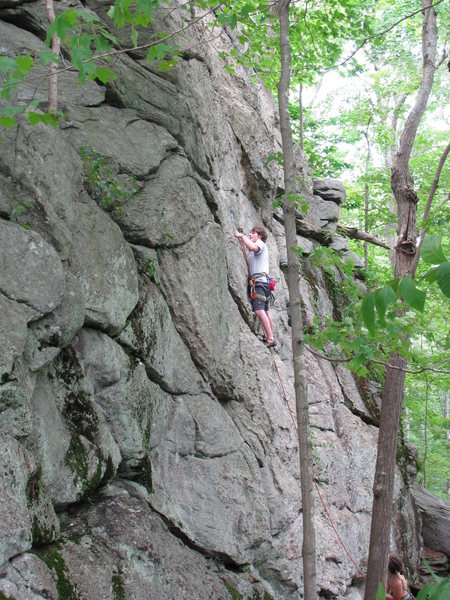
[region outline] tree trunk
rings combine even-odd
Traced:
[[[290,0],[280,0],[279,5],[281,65],[281,74],[278,86],[278,95],[284,166],[284,178],[286,198],[283,203],[284,224],[286,239],[288,267],[288,285],[291,314],[292,344],[299,447],[303,526],[303,538],[302,551],[304,578],[304,600],[312,600],[316,599],[315,535],[313,519],[311,457],[309,427],[309,416],[306,381],[303,356],[304,348],[301,303],[299,289],[299,265],[298,261],[295,210],[295,204],[292,196],[296,191],[295,165],[292,134],[289,112],[290,63],[289,14]]]
[[[51,62],[49,68],[49,84],[48,107],[48,113],[55,113],[57,110],[57,65],[53,62]],[[53,0],[46,0],[46,9],[48,18],[50,25],[55,19],[55,15],[54,11]],[[51,43],[51,51],[58,56],[60,51],[60,38],[54,33]]]
[[[404,392],[405,372],[388,366],[383,390],[375,476],[373,490],[373,506],[367,576],[364,600],[374,600],[380,582],[386,586],[389,543],[392,517],[393,487],[396,459],[397,440]],[[409,167],[409,160],[419,124],[425,110],[434,80],[437,33],[436,12],[429,8],[423,11],[422,45],[423,67],[421,86],[414,106],[407,118],[400,140],[398,153],[392,167],[391,184],[398,210],[398,239],[395,249],[395,277],[401,277],[413,273],[417,233],[416,219],[417,197]],[[393,355],[388,364],[406,369],[407,362],[397,355]],[[422,0],[422,7],[429,6],[429,0]]]
[[[429,393],[429,389],[430,383],[428,377],[426,379],[425,411],[424,420],[424,443],[423,466],[423,486],[426,487],[427,479],[427,469],[428,447],[428,413]]]
[[[368,234],[369,228],[368,222],[369,206],[369,186],[367,181],[371,155],[371,150],[369,136],[369,132],[370,118],[369,121],[366,132],[364,134],[366,141],[367,146],[367,150],[365,166],[365,183],[364,206],[364,233]],[[367,270],[368,266],[368,245],[367,241],[364,241],[364,266]]]
[[[299,117],[300,139],[300,148],[303,153],[304,149],[304,130],[303,97],[303,85],[300,81],[298,94],[299,112]]]
[[[387,169],[391,169],[393,163],[397,146],[397,128],[400,111],[407,98],[407,95],[402,95],[396,102],[391,121],[391,130],[393,138],[393,141],[387,150],[385,158],[385,164]],[[397,209],[394,196],[391,192],[391,198],[389,204],[389,210],[393,219],[386,224],[386,242],[393,250],[396,242],[397,220]],[[392,250],[390,254],[390,259],[392,267],[394,267],[395,261],[395,252]]]

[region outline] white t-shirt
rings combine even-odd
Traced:
[[[252,251],[249,254],[249,263],[250,271],[251,275],[258,273],[265,273],[268,277],[269,271],[269,261],[268,250],[266,245],[260,238],[255,243],[260,247],[260,251],[257,254]],[[256,278],[257,281],[262,281],[267,282],[267,277],[261,276]]]

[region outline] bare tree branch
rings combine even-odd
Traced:
[[[421,367],[416,370],[407,369],[393,365],[385,361],[378,360],[374,359],[368,359],[368,362],[376,364],[396,370],[411,374],[420,374],[429,371],[435,373],[450,374],[450,370],[443,369],[439,369],[434,367]],[[330,357],[323,354],[315,351],[309,346],[304,346],[310,353],[318,358],[334,363],[348,363],[355,357]]]
[[[358,239],[379,246],[388,250],[391,250],[390,246],[389,246],[384,242],[374,235],[364,232],[359,230],[355,227],[346,226],[337,224],[337,231],[343,235],[352,239]]]
[[[421,231],[412,268],[413,269],[412,273],[414,276],[418,263],[427,227],[425,224],[428,217],[432,202],[437,189],[442,169],[450,151],[450,142],[445,149],[440,159],[428,197],[423,216],[423,224]]]
[[[339,63],[332,68],[328,69],[326,72],[333,70],[337,67],[342,66],[348,62],[358,51],[364,47],[367,42],[371,40],[384,35],[393,29],[399,24],[404,21],[428,9],[436,6],[444,0],[438,0],[438,1],[427,6],[419,9],[403,17],[384,30],[380,32],[367,37],[361,43],[343,62]]]

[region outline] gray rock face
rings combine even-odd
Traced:
[[[137,487],[116,487],[108,487],[101,502],[71,517],[67,537],[57,546],[37,551],[37,556],[26,554],[14,560],[6,579],[0,579],[0,590],[7,594],[15,593],[15,597],[36,600],[45,589],[45,597],[55,599],[59,598],[54,580],[67,591],[80,598],[101,598],[105,600],[115,600],[121,597],[139,600],[171,598],[213,598],[219,600],[228,600],[232,598],[224,582],[212,563],[171,534],[164,522],[150,509],[141,490]],[[250,596],[253,591],[251,585],[242,585],[243,590]],[[63,567],[56,572],[52,568],[56,560]],[[137,520],[140,524],[138,538],[134,527]],[[86,565],[89,565],[90,577],[86,576]]]
[[[150,439],[151,447],[153,492],[151,496],[152,505],[173,523],[180,523],[180,528],[196,545],[205,549],[208,554],[224,554],[235,563],[242,564],[251,562],[253,554],[251,549],[262,542],[267,536],[269,513],[264,501],[263,487],[257,462],[247,446],[243,443],[238,431],[230,418],[218,402],[204,395],[196,397],[180,397],[175,402],[168,397],[162,398],[156,407]]]
[[[346,194],[344,185],[338,180],[328,178],[326,179],[313,179],[313,186],[314,194],[320,197],[326,201],[331,201],[337,204],[342,204],[345,200]]]
[[[208,24],[197,22],[176,38],[184,52],[170,74],[148,64],[142,52],[122,56],[114,68],[118,78],[104,87],[92,82],[74,92],[76,72],[60,78],[59,102],[68,118],[56,129],[25,123],[1,133],[0,178],[0,532],[0,590],[4,596],[30,600],[62,597],[62,588],[79,598],[180,600],[186,598],[297,598],[302,589],[302,502],[300,490],[288,300],[285,278],[286,248],[280,211],[273,216],[273,200],[282,188],[282,171],[268,156],[281,150],[277,111],[271,95],[239,65],[234,76],[226,72],[218,50],[230,51],[230,39],[221,35],[210,52]],[[328,511],[356,563],[363,565],[367,559],[373,469],[376,450],[375,404],[362,397],[362,387],[347,370],[305,353],[316,478]],[[234,228],[267,225],[271,275],[277,278],[276,303],[271,310],[278,343],[275,358],[261,342],[261,330],[251,311],[246,294],[247,273]],[[348,255],[348,245],[333,233],[346,190],[335,180],[310,181],[302,156],[296,157],[310,211],[297,219],[298,243],[308,255],[322,242]],[[361,599],[358,573],[334,535],[318,494],[314,495],[319,597]],[[9,57],[26,50],[40,53],[46,20],[43,2],[0,2],[0,14],[17,24],[0,21],[0,41]],[[335,314],[322,268],[303,269],[300,287],[306,327]],[[414,471],[396,472],[396,518],[391,537],[409,557],[417,556],[414,510],[403,479],[412,480]],[[110,170],[101,176],[112,187],[131,181],[132,192],[112,211],[101,210],[102,195],[89,178],[89,166],[79,147],[92,147]],[[152,26],[180,29],[185,13],[176,9]],[[109,2],[93,0],[86,5],[104,18]],[[32,87],[26,84],[16,101],[29,101]],[[281,390],[274,359],[286,392]]]
[[[150,376],[156,381],[167,391],[174,394],[183,393],[199,393],[204,386],[197,370],[192,360],[189,350],[178,333],[173,323],[169,308],[163,296],[155,284],[150,283],[145,291],[143,289],[141,302],[130,321],[130,329],[135,343],[131,342],[133,349],[139,353]]]
[[[85,320],[87,325],[97,327],[113,335],[119,332],[125,325],[126,320],[138,301],[138,283],[136,266],[131,249],[126,245],[120,230],[92,201],[78,204],[78,218],[73,230],[73,241],[69,261],[70,269],[80,283],[86,311]]]
[[[443,553],[450,558],[450,543],[448,533],[450,525],[450,504],[437,498],[420,485],[414,483],[413,490],[413,495],[414,501],[421,515],[422,521],[422,526],[421,531],[423,539],[423,543],[430,549]]]
[[[65,278],[61,262],[54,248],[45,242],[41,236],[31,231],[27,231],[18,225],[4,221],[0,221],[0,242],[2,249],[0,268],[0,290],[5,297],[14,302],[25,306],[34,320],[50,312],[59,305],[65,288]]]
[[[77,150],[81,147],[91,147],[107,159],[118,166],[120,172],[131,173],[138,178],[145,177],[155,172],[163,160],[172,150],[176,150],[178,146],[177,142],[164,128],[140,118],[135,111],[104,106],[93,109],[71,105],[68,124],[63,129],[64,138]]]
[[[87,106],[94,106],[101,103],[104,99],[104,90],[89,79],[84,87],[78,84],[78,74],[70,71],[63,71],[58,78],[58,108],[62,109],[68,104],[75,103]],[[49,48],[40,39],[18,27],[0,21],[0,34],[2,55],[12,56],[28,52],[35,56]],[[48,102],[48,81],[45,70],[41,67],[34,67],[30,72],[30,80],[26,80],[25,85],[21,86],[17,94],[19,102],[29,102],[34,99],[44,103]],[[44,3],[2,0],[0,4],[0,13],[3,8],[14,8],[14,5],[19,5],[19,12],[24,20],[28,21],[34,31],[39,30],[45,35],[48,22]],[[13,11],[3,11],[8,16],[15,15]]]
[[[188,242],[200,228],[204,227],[211,219],[211,215],[206,203],[201,189],[193,177],[192,169],[188,161],[181,156],[171,155],[159,167],[158,172],[154,177],[148,180],[137,198],[124,206],[117,217],[127,239],[136,244],[153,247],[171,247]]]
[[[52,542],[59,530],[59,523],[45,489],[42,485],[40,471],[33,457],[18,443],[13,438],[0,434],[0,482],[1,486],[0,499],[0,522],[2,526],[2,535],[0,539],[0,564],[4,564],[8,559],[31,548],[33,543]]]

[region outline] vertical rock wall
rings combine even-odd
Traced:
[[[273,314],[278,345],[276,360],[292,411],[294,404],[287,294],[283,273],[286,253],[280,214],[273,215],[272,204],[282,185],[281,171],[266,158],[280,150],[276,108],[270,94],[239,67],[233,77],[225,72],[219,52],[231,48],[226,32],[209,44],[210,29],[200,22],[176,40],[183,50],[177,66],[169,73],[161,73],[138,54],[123,55],[114,67],[118,78],[106,88],[91,82],[79,89],[74,72],[60,78],[59,107],[67,116],[58,130],[21,121],[17,128],[3,131],[0,164],[0,436],[0,591],[7,597],[28,600],[43,598],[118,599],[250,598],[298,598],[302,587],[301,537],[302,518],[296,434],[275,373],[273,359],[263,343],[246,298],[246,269],[233,233],[236,225],[264,224],[268,228],[271,274],[279,280]],[[316,477],[328,511],[354,560],[364,569],[367,552],[377,428],[350,372],[306,353]],[[319,495],[315,496],[319,596],[323,598],[361,598],[362,581],[332,530]],[[345,242],[334,235],[344,191],[339,182],[310,180],[301,156],[298,161],[309,189],[309,216],[298,221],[299,244],[307,254],[322,241],[348,252]],[[1,55],[41,52],[46,21],[43,2],[3,1],[0,6]],[[306,323],[333,314],[333,303],[320,268],[301,277]],[[396,489],[398,519],[393,531],[393,546],[401,539],[413,560],[417,552],[411,503],[399,474]],[[80,146],[99,152],[111,169],[100,193],[87,173],[92,163],[81,157]],[[109,212],[99,207],[109,183],[131,190],[134,197]],[[19,102],[46,95],[30,86],[20,92]],[[172,12],[163,25],[178,29],[182,13]],[[108,3],[92,2],[89,7],[102,15]]]

